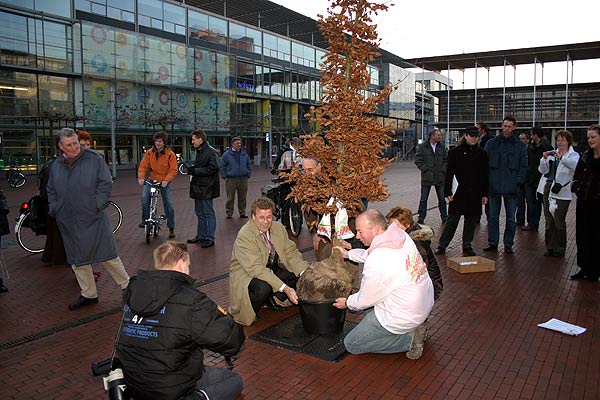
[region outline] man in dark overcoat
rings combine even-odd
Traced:
[[[194,199],[195,212],[198,219],[197,233],[195,237],[186,241],[189,243],[199,243],[203,249],[214,246],[215,233],[216,227],[216,217],[213,205],[213,199],[220,196],[219,167],[218,157],[214,148],[208,144],[206,134],[203,130],[196,130],[192,132],[192,144],[196,151],[196,157],[194,163],[188,166],[188,174],[192,177],[190,183],[190,197]]]
[[[112,192],[112,179],[107,165],[103,157],[95,151],[81,148],[76,134],[72,129],[64,128],[58,133],[57,142],[62,155],[52,165],[47,189],[49,205],[49,215],[55,218],[64,242],[67,261],[72,267],[81,290],[81,294],[78,299],[69,304],[69,309],[73,310],[84,306],[98,303],[98,295],[91,264],[98,264],[105,268],[115,282],[123,289],[128,286],[129,276],[117,254],[116,246],[108,216],[104,213]]]
[[[464,256],[475,256],[472,246],[472,242],[476,225],[481,216],[481,206],[487,204],[489,184],[488,177],[488,160],[487,153],[478,145],[479,139],[479,133],[477,127],[469,128],[457,147],[450,150],[448,154],[448,164],[445,177],[444,194],[449,203],[449,215],[442,232],[436,254],[444,254],[456,231],[461,215],[464,216],[462,247]],[[452,184],[455,176],[458,183],[455,193],[452,190]]]

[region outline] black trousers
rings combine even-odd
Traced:
[[[253,277],[248,286],[249,296],[254,312],[257,313],[260,309],[272,296],[276,296],[280,301],[284,301],[288,298],[283,292],[273,292],[271,285],[264,281]],[[279,266],[278,262],[274,262],[266,267],[270,268],[276,276],[280,279],[288,286],[295,289],[298,278],[292,273]]]
[[[459,223],[461,215],[450,214],[444,225],[444,227],[439,241],[438,248],[446,249],[453,238]],[[477,221],[479,220],[480,216],[466,215],[464,217],[463,235],[462,238],[462,249],[472,249],[472,242]]]

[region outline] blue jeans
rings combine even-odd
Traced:
[[[438,200],[438,207],[440,212],[440,216],[443,222],[448,218],[446,202],[444,196],[444,185],[425,185],[421,184],[421,195],[419,204],[418,215],[419,213],[418,221],[424,221],[427,213],[427,209],[428,199],[430,192],[431,187],[434,186]]]
[[[538,198],[537,189],[537,185],[533,186],[534,185],[525,184],[525,196],[527,204],[527,225],[537,229],[539,227],[539,223],[541,215],[542,207],[542,201]]]
[[[490,216],[488,220],[488,243],[494,246],[498,246],[499,242],[499,218],[502,199],[504,199],[504,203],[506,216],[506,221],[503,242],[504,246],[513,246],[516,227],[516,219],[517,196],[490,195],[489,198],[490,212]]]
[[[216,223],[216,217],[213,206],[213,199],[208,200],[194,199],[195,211],[198,218],[197,237],[202,240],[208,240],[213,241],[215,237]]]
[[[344,344],[348,352],[353,354],[372,353],[395,353],[408,352],[411,347],[413,336],[413,332],[402,334],[395,334],[390,332],[379,323],[372,308],[365,312],[364,316],[360,323],[345,336],[344,340]]]
[[[174,228],[175,226],[172,189],[170,182],[167,186],[159,188],[162,198],[164,211],[167,219],[167,226],[170,228]],[[143,184],[142,201],[142,225],[149,218],[150,200],[150,189],[151,189],[149,185]]]
[[[241,376],[237,373],[228,369],[219,368],[205,365],[203,376],[196,383],[196,389],[204,391],[208,396],[209,399],[232,400],[236,398],[243,390],[243,382]]]

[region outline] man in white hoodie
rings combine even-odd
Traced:
[[[396,353],[405,352],[408,359],[417,359],[421,357],[427,330],[425,323],[434,303],[434,295],[433,286],[426,267],[412,239],[393,222],[386,230],[386,220],[380,212],[374,209],[369,209],[358,216],[356,220],[357,237],[368,249],[354,249],[348,250],[338,247],[344,257],[356,262],[364,262],[361,285],[358,292],[346,298],[337,298],[334,304],[338,309],[366,310],[362,320],[344,339],[345,348],[352,354],[371,353]]]

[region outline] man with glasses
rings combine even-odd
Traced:
[[[443,229],[438,246],[434,254],[444,254],[456,231],[461,216],[464,216],[464,221],[462,241],[463,256],[475,256],[472,246],[472,242],[476,225],[481,216],[481,204],[487,204],[488,198],[488,160],[486,152],[478,145],[480,137],[477,127],[468,128],[466,133],[460,141],[458,146],[450,150],[448,154],[448,165],[445,176],[444,193],[449,205],[449,216]],[[456,191],[452,193],[452,185],[454,176],[458,183]]]
[[[281,223],[273,220],[273,212],[275,205],[270,199],[262,197],[254,201],[251,207],[251,218],[239,231],[233,246],[229,276],[230,298],[230,313],[238,323],[245,325],[252,325],[261,307],[265,304],[275,311],[286,311],[281,302],[288,301],[297,305],[298,299],[295,288],[299,276],[308,267],[308,263],[304,261],[294,242],[289,239],[286,229]]]
[[[64,242],[67,261],[72,267],[81,290],[81,294],[78,299],[69,304],[69,309],[74,310],[81,307],[98,303],[98,294],[92,270],[92,264],[102,265],[121,289],[125,289],[130,279],[118,255],[108,216],[104,213],[112,192],[112,178],[108,167],[103,157],[95,151],[81,148],[76,134],[72,129],[64,128],[58,132],[57,142],[62,155],[51,166],[50,177],[47,186],[50,216],[55,218]]]

